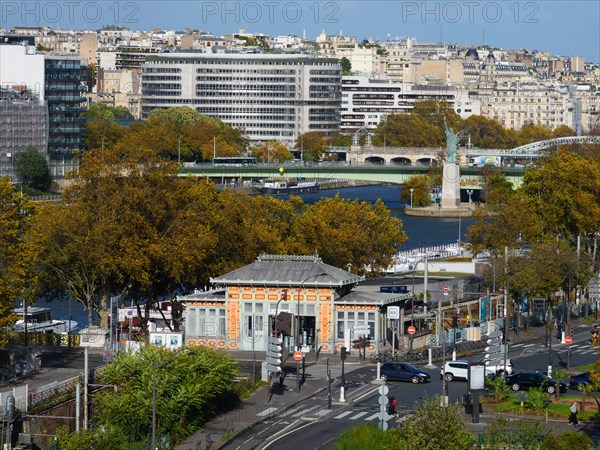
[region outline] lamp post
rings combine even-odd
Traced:
[[[300,282],[300,287],[298,291],[297,300],[297,329],[296,336],[297,334],[296,347],[296,351],[301,351],[300,340],[301,336],[300,325],[300,290],[304,291],[304,286],[305,282],[313,278],[316,278],[322,276],[326,276],[327,274],[323,272],[315,275],[308,276]],[[300,375],[299,377],[300,369],[300,361],[297,361],[297,384],[296,388],[298,393],[300,390]],[[302,364],[303,368],[305,368],[305,356],[303,351]],[[303,377],[304,379],[304,372]]]
[[[413,196],[414,188],[410,188],[410,207],[412,210],[413,206]]]
[[[472,195],[474,191],[472,190],[467,190],[467,193],[469,197],[469,210],[471,210],[472,202]]]

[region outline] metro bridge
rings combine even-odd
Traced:
[[[403,184],[413,176],[430,174],[431,167],[426,165],[380,165],[367,163],[363,164],[349,164],[345,162],[322,162],[298,164],[287,163],[269,164],[261,164],[242,166],[215,166],[209,163],[203,164],[187,165],[181,168],[180,176],[194,176],[220,180],[224,184],[234,180],[256,180],[284,178],[303,178],[321,180],[329,180],[333,179],[370,181],[381,183]],[[481,189],[483,167],[461,167],[461,187],[465,189]],[[512,183],[516,187],[520,185],[526,168],[520,167],[516,168],[502,167],[502,171]]]

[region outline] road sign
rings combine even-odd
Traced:
[[[293,356],[296,361],[301,361],[303,358],[303,353],[301,351],[298,351],[294,352]]]
[[[398,306],[389,306],[387,309],[387,315],[389,319],[399,319],[400,317],[400,307]]]
[[[407,330],[408,334],[411,335],[415,334],[416,330],[414,326],[409,326]]]
[[[572,343],[572,338],[570,336],[566,336],[565,338],[565,342],[568,346],[569,345]]]
[[[389,400],[387,396],[383,395],[381,395],[378,400],[379,404],[382,406],[384,406],[388,404],[389,402]]]
[[[269,336],[268,339],[267,351],[266,353],[267,371],[274,373],[278,373],[282,371],[281,369],[282,345],[283,340],[275,336]]]
[[[366,335],[370,334],[370,329],[369,325],[358,325],[353,328],[353,334],[358,336],[362,335]]]
[[[503,349],[503,346],[501,345],[491,345],[488,347],[486,347],[486,352],[491,354],[496,353],[501,353]]]
[[[448,285],[444,285],[443,287],[443,291],[444,293],[448,293],[449,291],[449,287]]]
[[[387,431],[388,429],[388,425],[387,421],[380,421],[378,424],[378,428],[382,430],[383,431]]]
[[[488,336],[491,339],[493,339],[501,337],[501,332],[497,330],[496,330],[489,333]]]
[[[383,385],[379,387],[378,392],[381,396],[385,396],[389,393],[389,389],[388,386]]]

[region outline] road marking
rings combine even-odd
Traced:
[[[347,411],[335,417],[335,419],[341,419],[350,414],[354,412],[352,411]]]
[[[368,391],[364,394],[352,400],[355,402],[357,402],[363,398],[376,392],[379,388],[378,387],[373,388],[373,389]]]
[[[316,405],[314,406],[306,409],[302,409],[293,415],[293,417],[297,417],[302,416],[307,414],[311,411],[319,407]]]
[[[315,416],[319,418],[320,418],[328,414],[334,410],[330,409],[323,409],[325,410],[320,410],[315,413]]]
[[[370,421],[378,417],[380,413],[378,412],[364,419],[367,421]]]
[[[531,343],[533,344],[520,344],[523,345],[525,347],[531,347],[539,345],[537,344]]]
[[[261,412],[256,414],[258,416],[266,416],[271,414],[276,411],[277,411],[278,408],[274,407],[270,407],[265,410]]]
[[[350,418],[350,420],[356,420],[365,415],[369,413],[369,411],[363,411]]]
[[[307,424],[303,425],[291,430],[286,433],[283,433],[291,427],[295,426],[299,421],[295,421],[290,424],[290,425],[274,435],[273,440],[265,445],[266,446],[261,447],[262,450],[266,450],[268,448],[274,443],[280,439],[300,430],[301,429],[306,427],[310,425],[314,422],[308,422]]]

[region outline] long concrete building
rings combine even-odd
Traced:
[[[201,113],[218,118],[233,127],[244,130],[245,136],[252,142],[280,140],[291,146],[301,133],[319,132],[325,135],[339,131],[341,100],[341,67],[337,60],[304,54],[185,53],[164,53],[148,56],[142,70],[142,116],[146,116],[152,109],[185,106],[189,106]]]

